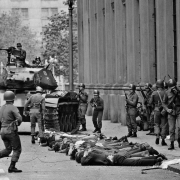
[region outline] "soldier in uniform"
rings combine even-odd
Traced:
[[[35,133],[36,121],[38,122],[39,132],[40,142],[44,136],[43,133],[44,129],[43,125],[43,121],[45,113],[45,98],[42,96],[43,90],[40,86],[37,86],[36,89],[36,94],[35,94],[31,96],[30,97],[26,103],[24,107],[24,113],[22,113],[26,116],[28,114],[27,111],[28,105],[30,108],[30,113],[29,111],[31,126],[31,133],[32,139],[31,141],[33,145],[35,142]]]
[[[80,83],[78,87],[79,87],[79,93],[77,94],[77,98],[79,102],[78,111],[78,121],[75,129],[72,130],[71,134],[75,134],[78,130],[79,131],[80,125],[82,125],[82,129],[80,129],[80,131],[87,131],[86,126],[86,122],[85,115],[87,110],[88,102],[87,103],[88,99],[88,95],[85,91],[85,85],[82,83]]]
[[[13,154],[11,159],[11,163],[8,169],[9,174],[10,173],[15,172],[13,173],[18,173],[22,172],[22,170],[18,170],[15,166],[18,161],[19,158],[22,150],[21,147],[21,142],[18,133],[17,125],[18,126],[21,124],[22,120],[22,118],[20,114],[18,108],[13,105],[15,97],[15,94],[11,91],[6,91],[4,94],[4,99],[6,102],[6,104],[2,106],[0,110],[0,114],[1,130],[1,137],[4,143],[5,147],[5,149],[0,151],[0,158],[7,157],[8,157],[12,150],[13,150]]]
[[[150,104],[154,105],[155,106],[154,111],[154,119],[155,127],[154,132],[155,130],[156,138],[155,143],[158,144],[159,144],[159,139],[161,135],[162,140],[161,144],[162,146],[166,146],[167,145],[165,141],[165,140],[167,133],[167,118],[166,114],[162,113],[163,111],[163,107],[162,102],[163,104],[163,100],[166,96],[166,91],[164,89],[164,81],[160,79],[156,81],[156,84],[157,90],[153,92],[150,100]]]
[[[146,93],[146,99],[144,100],[144,104],[146,108],[147,118],[148,123],[150,132],[145,135],[150,135],[154,134],[154,125],[153,112],[152,114],[153,108],[152,106],[149,102],[153,91],[152,89],[152,85],[150,83],[146,83],[145,87]]]
[[[178,129],[178,139],[179,149],[180,147],[180,92],[176,86],[176,81],[172,79],[169,79],[168,84],[169,89],[168,89],[167,93],[167,97],[168,98],[164,99],[165,108],[164,108],[168,113],[168,119],[169,129],[170,139],[171,143],[169,148],[168,149],[168,150],[172,150],[174,149],[175,133],[176,125],[176,121],[177,119]]]
[[[137,124],[136,122],[137,110],[138,96],[135,91],[136,90],[136,86],[134,84],[130,84],[130,89],[131,87],[130,94],[127,96],[126,94],[127,99],[126,97],[126,102],[127,114],[126,118],[128,130],[128,134],[127,137],[137,137]]]
[[[98,132],[96,133],[101,133],[102,123],[102,119],[104,107],[104,103],[103,99],[99,96],[100,92],[98,90],[94,90],[94,98],[93,98],[90,100],[90,104],[94,109],[92,118],[93,124],[95,128],[95,131],[94,129],[93,133]]]
[[[24,67],[26,65],[25,61],[26,57],[26,51],[22,49],[22,47],[21,43],[17,43],[17,49],[20,51],[20,55],[18,56],[16,56],[16,63],[20,64],[19,65]]]

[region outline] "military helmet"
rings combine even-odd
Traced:
[[[173,79],[169,79],[168,84],[167,82],[168,87],[171,87],[176,86],[176,81]]]
[[[156,84],[156,83],[152,85],[152,90],[156,91],[155,90],[157,89]]]
[[[15,96],[14,92],[10,91],[6,91],[4,94],[4,100],[7,101],[13,101],[15,98]]]
[[[130,88],[133,90],[136,90],[136,86],[134,84],[130,84]]]
[[[148,83],[145,84],[145,89],[147,89],[152,88],[152,84]]]
[[[101,93],[97,90],[94,90],[94,95],[99,95]]]
[[[43,91],[43,89],[39,86],[36,87],[36,92],[38,92],[42,93]]]
[[[85,88],[85,84],[81,83],[80,82],[79,87]]]
[[[17,43],[17,47],[22,47],[21,43]]]
[[[163,88],[164,86],[164,80],[158,79],[156,82],[156,87],[159,88]]]

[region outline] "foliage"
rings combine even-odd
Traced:
[[[50,22],[46,27],[46,29],[43,34],[44,38],[43,39],[43,43],[44,51],[43,55],[45,59],[49,59],[51,55],[51,57],[57,56],[56,57],[58,61],[55,65],[55,76],[64,75],[66,80],[68,80],[69,72],[69,14],[64,11],[62,11],[58,14],[53,15],[49,18]],[[77,81],[77,67],[78,63],[77,52],[78,51],[77,46],[77,14],[73,14],[73,29],[76,29],[73,33],[73,57],[74,65],[73,63],[74,75],[74,81]],[[64,68],[59,68],[62,67]]]
[[[20,42],[27,53],[27,57],[26,60],[28,61],[32,61],[39,53],[40,49],[41,48],[37,45],[40,44],[37,40],[36,34],[31,31],[28,26],[23,25],[23,23],[19,14],[15,13],[2,13],[0,17],[0,25],[1,23],[0,30],[0,40],[1,38],[0,48],[7,48],[13,46],[17,47],[16,46],[16,43]],[[1,60],[4,64],[6,59],[7,61],[7,55],[5,52],[1,51],[0,62]]]

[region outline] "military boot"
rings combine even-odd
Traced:
[[[129,132],[127,135],[127,137],[131,137],[132,136],[132,132]]]
[[[76,133],[80,130],[77,128],[76,128],[71,131],[71,135],[76,134],[78,134]]]
[[[178,145],[180,149],[180,138],[178,138]]]
[[[95,132],[100,133],[101,133],[101,129],[99,127],[97,131]]]
[[[8,172],[11,173],[21,173],[22,171],[23,170],[19,170],[16,168],[15,167],[16,162],[12,161],[11,162],[11,163],[8,169]]]
[[[137,137],[137,133],[135,132],[134,131],[131,137]]]
[[[96,129],[92,132],[95,133],[98,131],[98,128],[94,128]]]
[[[35,139],[34,135],[32,135],[32,139],[31,140],[32,144],[35,144]]]
[[[167,142],[166,144],[165,139],[162,139],[161,145],[163,146],[167,146]]]
[[[169,146],[168,150],[173,150],[174,148],[174,141],[171,141],[170,148]]]
[[[155,144],[159,144],[159,139],[160,138],[156,137]]]
[[[79,130],[81,131],[87,131],[86,126],[86,124],[82,124],[82,129]]]

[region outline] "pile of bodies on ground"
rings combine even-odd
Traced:
[[[54,151],[58,153],[64,153],[67,155],[69,155],[71,160],[76,160],[77,163],[81,163],[81,165],[94,165],[127,166],[147,166],[160,165],[163,161],[167,159],[164,155],[160,153],[152,147],[147,143],[141,143],[143,144],[129,142],[127,136],[124,136],[120,138],[114,137],[107,137],[101,133],[87,134],[82,134],[70,135],[66,133],[61,132],[49,131],[45,131],[44,137],[40,145],[43,146],[49,146],[48,151]]]

